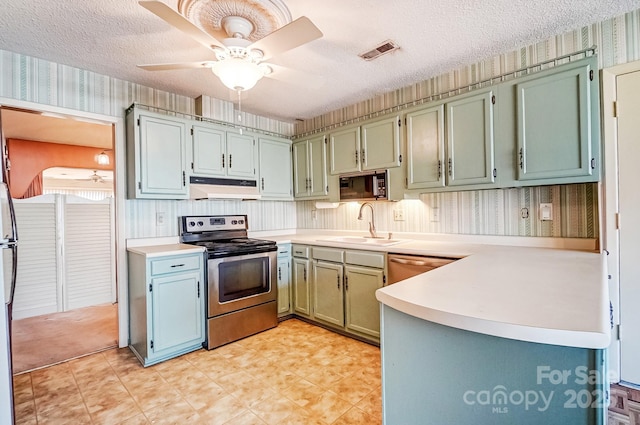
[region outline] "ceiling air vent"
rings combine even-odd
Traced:
[[[396,43],[391,40],[388,40],[383,42],[379,45],[373,49],[364,53],[358,55],[365,60],[369,61],[377,58],[382,55],[399,49],[399,47]]]

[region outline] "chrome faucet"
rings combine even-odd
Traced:
[[[361,205],[357,219],[362,221],[363,217],[363,210],[365,206],[369,206],[371,210],[371,220],[369,223],[369,232],[372,238],[377,238],[376,230],[374,222],[374,212],[372,204],[368,202],[366,202]]]

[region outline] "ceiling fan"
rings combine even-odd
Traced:
[[[105,178],[97,173],[97,170],[93,170],[93,174],[86,178],[78,179],[74,179],[77,181],[89,181],[95,183],[106,183]]]
[[[220,19],[221,34],[227,37],[219,40],[164,3],[153,0],[139,1],[140,5],[191,37],[198,42],[214,52],[215,59],[195,62],[137,65],[143,69],[153,71],[192,68],[210,68],[220,79],[225,86],[239,93],[252,88],[263,76],[287,81],[296,78],[292,70],[264,62],[277,55],[322,37],[322,33],[308,18],[303,16],[279,28],[256,40],[254,32],[257,26],[256,19],[260,20],[261,8],[253,8],[248,14],[244,13],[235,15],[233,11]],[[208,1],[207,7],[214,5],[216,1]]]

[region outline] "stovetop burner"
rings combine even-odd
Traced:
[[[273,251],[277,250],[276,242],[267,240],[247,238],[247,216],[233,216],[189,216],[181,217],[181,233],[180,238],[182,242],[205,247],[208,253],[209,258],[215,258]]]

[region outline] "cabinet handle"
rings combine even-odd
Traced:
[[[365,151],[364,147],[361,151],[361,160],[362,164],[365,164],[366,154],[365,156]]]
[[[452,176],[452,160],[453,159],[449,158],[448,163],[448,174],[451,178]]]
[[[520,148],[519,153],[519,164],[521,171],[523,168],[523,148]]]
[[[197,287],[197,297],[200,298],[200,283],[198,280]]]
[[[225,155],[223,154],[221,155],[222,161],[222,168],[225,168]]]
[[[438,160],[438,179],[439,181],[442,177],[442,161],[440,160]]]
[[[338,274],[337,279],[337,288],[339,291],[340,287],[340,277]]]
[[[348,276],[346,275],[344,276],[345,284],[345,290],[348,291]]]
[[[303,280],[306,281],[307,279],[307,273],[306,266],[303,270]]]
[[[172,268],[181,267],[185,266],[184,262],[183,264],[179,264],[171,265],[170,267]]]
[[[261,178],[261,189],[264,190],[264,178]]]
[[[281,267],[278,267],[278,280],[282,280]]]
[[[232,154],[229,154],[229,167],[231,170],[232,166]]]
[[[182,173],[183,187],[186,187],[186,174],[184,170]]]
[[[357,166],[359,162],[358,153],[359,153],[357,149],[355,152],[355,160],[356,166]]]

